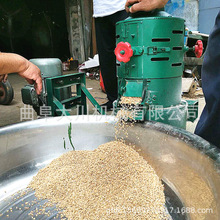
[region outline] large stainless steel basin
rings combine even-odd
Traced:
[[[182,130],[164,124],[147,122],[145,123],[138,123],[128,129],[128,137],[126,141],[134,144],[141,149],[140,154],[150,162],[164,182],[167,208],[173,219],[197,219],[220,220],[220,151],[209,143],[199,137]],[[52,159],[57,157],[68,150],[72,149],[68,139],[68,125],[72,122],[72,139],[76,150],[93,150],[103,143],[114,140],[114,130],[115,118],[104,116],[73,116],[69,117],[65,117],[45,119],[18,124],[0,129],[0,214],[3,213],[0,219],[32,219],[28,215],[28,210],[16,209],[23,201],[34,199],[34,194],[26,195],[22,202],[20,198],[16,200],[12,194],[26,187],[37,171],[48,164]],[[39,216],[35,219],[53,219],[49,217]],[[64,139],[69,149],[64,150]],[[14,210],[6,217],[10,208]]]

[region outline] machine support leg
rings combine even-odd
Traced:
[[[53,97],[53,103],[57,106],[59,110],[62,114],[64,116],[70,116],[70,114],[61,103],[60,101],[59,103],[59,100],[57,98]]]
[[[101,115],[105,115],[105,112],[103,108],[101,108],[101,107],[93,97],[90,93],[85,86],[86,85],[81,85],[82,92],[83,92],[92,104],[97,110]]]

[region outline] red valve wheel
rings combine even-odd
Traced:
[[[195,47],[194,51],[195,49],[195,54],[197,58],[200,58],[201,57],[203,53],[203,48],[204,50],[203,46],[203,42],[200,40],[199,39],[196,43]]]
[[[123,62],[126,63],[130,61],[130,59],[133,55],[133,51],[130,44],[127,42],[123,43],[125,42],[120,42],[119,44],[118,42],[116,49],[115,48],[115,53],[116,57],[119,62]]]

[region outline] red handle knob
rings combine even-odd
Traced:
[[[203,46],[203,42],[200,40],[199,39],[196,43],[195,47],[194,48],[196,57],[199,58],[201,57],[203,53],[203,48],[204,50]]]
[[[119,62],[123,62],[126,63],[130,61],[130,59],[133,55],[133,51],[130,44],[127,42],[123,43],[125,42],[120,42],[119,44],[118,42],[116,49],[115,48],[115,53],[116,57]]]

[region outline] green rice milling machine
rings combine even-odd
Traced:
[[[194,101],[190,100],[186,101],[181,99],[182,80],[182,76],[184,68],[184,54],[190,50],[194,50],[196,57],[201,57],[203,52],[203,43],[199,40],[193,48],[186,47],[188,31],[182,18],[174,17],[163,11],[157,10],[153,12],[140,12],[127,19],[116,24],[116,33],[117,45],[115,50],[115,54],[117,59],[118,93],[118,99],[114,103],[114,113],[117,114],[118,110],[122,108],[120,103],[121,97],[137,97],[141,98],[141,103],[137,106],[133,106],[135,110],[135,119],[138,121],[148,120],[161,122],[185,129],[187,120],[194,121],[198,116],[198,101]]]
[[[37,59],[32,59],[29,61],[38,66],[41,71],[43,89],[40,95],[37,95],[36,91],[33,85],[27,85],[21,89],[22,99],[24,104],[32,106],[38,115],[42,117],[59,116],[68,116],[72,113],[81,115],[88,114],[89,110],[87,107],[87,98],[99,113],[104,115],[105,113],[104,109],[100,106],[87,89],[86,86],[86,77],[85,73],[81,73],[63,74],[62,67],[62,63],[60,59],[54,58],[39,58]]]

